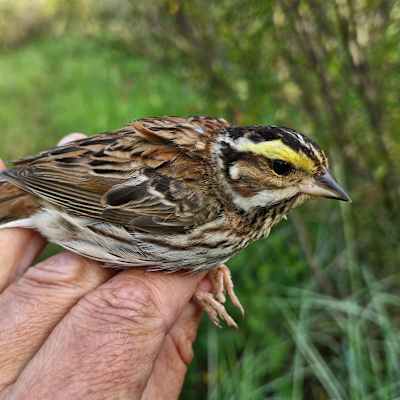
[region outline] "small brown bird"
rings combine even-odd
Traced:
[[[215,290],[211,293],[199,291],[195,297],[218,326],[220,318],[231,326],[237,326],[223,306],[227,292],[233,304],[244,311],[234,292],[229,270],[224,264],[236,253],[253,241],[268,235],[272,227],[282,219],[290,210],[311,197],[327,197],[347,201],[349,197],[330,175],[326,156],[316,144],[304,135],[289,128],[273,126],[232,126],[222,119],[199,116],[190,118],[168,117],[139,119],[118,131],[75,141],[15,162],[13,167],[0,174],[0,228],[19,227],[36,229],[49,240],[83,256],[100,261],[111,267],[124,269],[138,267],[150,270],[177,271],[208,271]]]

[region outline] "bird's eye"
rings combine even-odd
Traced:
[[[282,176],[286,176],[290,174],[294,169],[294,168],[291,164],[287,162],[282,160],[276,159],[277,160],[272,160],[272,168],[275,173]]]

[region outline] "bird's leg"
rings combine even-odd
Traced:
[[[224,305],[214,298],[213,293],[202,291],[198,291],[195,295],[196,300],[207,314],[211,320],[216,326],[221,327],[220,320],[224,320],[228,326],[238,328],[236,323],[226,310]]]
[[[212,293],[200,290],[195,293],[195,298],[202,307],[208,314],[210,318],[215,325],[220,326],[220,320],[224,320],[228,326],[238,328],[236,323],[226,310],[224,304],[226,300],[225,292],[227,294],[234,306],[238,308],[244,316],[244,310],[238,298],[235,293],[230,271],[226,265],[221,265],[213,269],[207,275],[213,287]]]
[[[227,266],[223,264],[223,265],[219,266],[215,271],[216,275],[222,276],[223,284],[222,291],[222,295],[225,300],[224,292],[225,290],[227,294],[233,305],[237,308],[238,308],[242,315],[243,317],[245,313],[245,312],[243,307],[240,302],[235,292],[230,270]]]

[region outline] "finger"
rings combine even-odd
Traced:
[[[111,277],[112,271],[102,268],[99,264],[70,253],[64,252],[50,258],[27,271],[19,280],[8,287],[0,297],[0,389],[15,381],[21,371],[47,338],[52,330],[79,299]]]
[[[165,339],[161,350],[156,361],[150,378],[143,395],[143,400],[161,399],[168,400],[173,400],[178,398],[182,388],[187,369],[193,358],[193,350],[192,346],[196,338],[199,324],[201,317],[201,310],[198,305],[191,302],[187,305],[178,319]]]
[[[74,132],[75,133],[71,133],[63,138],[62,138],[58,144],[60,146],[64,145],[70,142],[81,139],[86,138],[86,135],[82,133]]]
[[[28,229],[14,228],[8,229],[0,230],[0,251],[1,257],[0,280],[0,293],[19,275],[25,271],[39,254],[45,246],[46,242],[44,238],[40,236],[37,232]]]
[[[0,230],[0,251],[1,257],[0,280],[0,294],[8,284],[15,279],[16,275],[28,267],[31,263],[43,249],[45,245],[45,240],[37,233],[31,230],[25,229],[18,229],[14,228],[8,229]],[[4,163],[0,160],[0,171],[6,168]]]
[[[99,399],[108,398],[140,398],[150,377],[154,363],[160,352],[166,336],[185,306],[193,295],[199,282],[205,274],[187,275],[180,274],[148,273],[138,270],[130,270],[117,275],[81,300],[54,330],[48,340],[24,370],[12,393],[17,398],[23,398],[34,392],[37,398],[50,398],[58,388],[63,388],[63,397],[74,398],[78,392],[81,398]],[[35,382],[52,382],[52,386],[44,385],[38,387]]]

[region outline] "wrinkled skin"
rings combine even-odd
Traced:
[[[134,269],[119,273],[103,268],[97,263],[67,252],[63,252],[29,268],[45,245],[45,240],[33,231],[21,229],[7,229],[0,232],[0,400],[9,399],[60,399],[83,398],[87,400],[108,399],[178,399],[188,365],[193,357],[192,344],[195,340],[201,312],[191,299],[199,285],[207,289],[209,283],[202,280],[204,274],[189,275],[179,274],[149,273]]]

